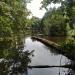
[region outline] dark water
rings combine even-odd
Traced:
[[[56,66],[59,65],[57,66],[69,64],[71,63],[71,60],[70,60],[66,57],[53,51],[52,49],[46,46],[42,43],[38,41],[34,40],[33,40],[29,37],[28,36],[25,40],[24,49],[23,51],[30,50],[28,51],[35,50],[33,54],[35,55],[32,57],[31,58],[31,63],[29,65],[35,66],[36,65],[47,65],[54,66],[52,65]],[[70,75],[68,74],[73,75],[75,75],[75,74],[71,69],[67,68],[59,68],[55,67],[57,68],[43,68],[39,69],[41,68],[38,68],[34,69],[36,68],[28,69],[28,71],[27,75]]]

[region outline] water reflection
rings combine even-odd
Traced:
[[[15,40],[8,39],[4,39],[0,41],[0,75],[24,75],[22,74],[27,75],[28,73],[27,74],[28,70],[27,72],[27,66],[30,61],[31,63],[30,57],[32,53],[33,52],[26,51],[24,52],[22,51],[24,47],[24,43],[20,38]]]
[[[0,75],[75,75],[75,73],[72,69],[66,68],[59,68],[61,67],[57,68],[58,67],[52,68],[34,68],[36,69],[32,68],[32,69],[26,67],[29,65],[34,65],[32,66],[39,65],[62,65],[69,64],[72,62],[68,59],[66,59],[68,58],[62,55],[57,53],[57,52],[51,50],[53,49],[49,48],[43,44],[35,40],[33,40],[29,37],[26,38],[25,39],[25,40],[21,38],[14,40],[9,39],[11,40],[9,40],[5,39],[1,41],[0,42]],[[34,57],[31,56],[34,54]]]
[[[71,64],[71,60],[70,60],[66,57],[60,54],[59,54],[54,50],[46,46],[38,41],[35,40],[30,38],[31,37],[27,37],[25,40],[24,49],[24,51],[28,50],[32,51],[30,50],[35,50],[34,53],[34,57],[31,58],[31,63],[29,65],[35,66],[38,65],[49,65],[51,66],[56,65],[60,65],[58,66],[64,65]],[[71,75],[73,74],[74,75],[75,73],[73,72],[72,71],[74,71],[68,68],[62,68],[58,67],[60,68],[40,68],[42,69],[38,68],[34,69],[35,68],[29,69],[28,70],[28,75],[70,75],[71,71],[72,73]]]
[[[34,52],[34,56],[31,60],[33,61],[29,64],[34,65],[59,65],[60,64],[60,60],[62,56],[61,64],[63,65],[67,64],[65,63],[69,61],[70,64],[70,60],[68,59],[66,59],[68,58],[64,56],[55,52],[54,51],[53,53],[51,48],[49,48],[43,44],[38,41],[34,41],[29,37],[27,38],[26,38],[25,42],[24,46],[25,44],[24,51],[28,50],[32,51],[30,50],[36,50]]]
[[[39,69],[29,69],[28,71],[28,75],[75,75],[75,72],[73,70],[66,68],[60,68],[60,71],[59,68],[41,68],[43,69],[37,68]]]

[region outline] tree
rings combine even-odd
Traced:
[[[65,10],[64,8],[63,13],[65,11],[66,12],[65,15],[69,17],[69,18],[68,22],[70,27],[73,28],[73,26],[71,22],[70,21],[70,20],[73,16],[73,9],[72,9],[74,5],[74,0],[44,0],[40,3],[42,3],[42,7],[47,8],[47,6],[51,4],[51,3],[55,3],[53,4],[57,3],[61,3],[62,7],[65,6]]]
[[[6,0],[1,0],[0,3],[0,12],[1,10],[0,15],[0,30],[1,34],[0,32],[0,37],[4,37],[8,36],[17,35],[19,32],[19,34],[23,32],[25,25],[26,25],[27,17],[29,14],[29,12],[26,7],[27,2],[30,2],[26,0],[12,0],[14,1]]]
[[[56,4],[57,3],[61,3],[62,13],[63,11],[63,16],[64,16],[67,27],[71,28],[67,31],[74,30],[75,28],[74,24],[75,25],[74,19],[75,21],[74,17],[74,13],[75,13],[74,9],[75,5],[75,1],[73,0],[44,0],[40,3],[42,3],[42,8],[46,8],[47,10],[47,6],[51,4],[52,3]],[[71,35],[70,33],[69,35]]]
[[[45,26],[43,27],[44,29],[44,33],[47,35],[59,36],[63,36],[66,35],[66,25],[64,17],[62,11],[61,7],[57,8],[58,9],[55,8],[51,9],[47,12],[43,18],[43,22],[41,23]]]

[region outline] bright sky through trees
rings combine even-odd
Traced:
[[[27,5],[27,7],[32,13],[31,17],[32,15],[40,18],[42,18],[43,17],[46,11],[45,9],[40,10],[41,5],[41,1],[43,0],[32,0],[30,4],[29,2]],[[49,6],[48,7],[52,6],[50,7],[55,7],[53,6],[57,7],[61,5],[59,4],[56,5],[52,4]]]
[[[41,4],[40,4],[42,0],[32,0],[31,3],[29,3],[27,4],[27,8],[32,12],[33,16],[35,16],[41,18],[42,18],[42,17],[46,11],[45,9],[40,10]]]

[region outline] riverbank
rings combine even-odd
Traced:
[[[52,41],[44,39],[45,38],[41,38],[39,37],[33,36],[32,38],[37,40],[43,43],[48,46],[53,48],[53,49],[57,50],[58,53],[62,54],[75,62],[75,57],[75,55],[71,53],[74,53],[70,51],[70,52],[67,50],[63,50],[61,49],[61,45],[58,44]],[[74,62],[74,67],[72,66],[73,69],[75,67],[75,63]]]
[[[45,44],[46,45],[56,49],[58,49],[58,48],[60,45],[52,41],[47,40],[43,38],[33,36],[32,39],[35,39]]]

